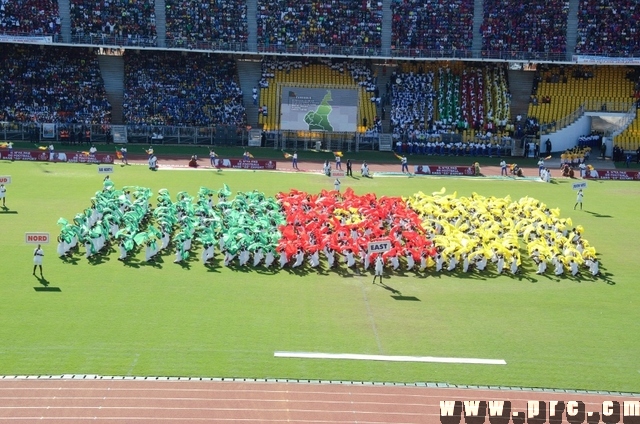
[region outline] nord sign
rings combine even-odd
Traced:
[[[102,174],[106,174],[113,173],[114,171],[114,166],[99,166],[98,169],[98,173]]]
[[[49,233],[35,232],[28,232],[26,233],[25,234],[25,242],[29,244],[45,244],[50,242],[50,238]]]
[[[0,175],[0,184],[3,184],[8,185],[6,184],[11,184],[11,176],[6,175],[2,175],[1,177]]]
[[[382,253],[391,250],[392,246],[391,241],[387,240],[381,240],[379,241],[369,242],[368,245],[368,253]]]

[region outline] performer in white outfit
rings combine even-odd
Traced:
[[[254,252],[253,259],[253,266],[256,267],[257,267],[264,257],[264,255],[262,250],[261,248]]]
[[[36,269],[39,267],[41,278],[43,275],[43,270],[42,266],[44,254],[44,252],[42,249],[40,244],[39,243],[37,247],[34,251],[33,258],[34,267],[33,268],[33,275],[35,275]]]
[[[309,259],[311,267],[314,268],[319,266],[319,251],[317,250],[310,255]]]
[[[280,253],[279,261],[280,267],[281,268],[282,268],[287,264],[288,260],[285,250],[283,249]]]
[[[275,259],[275,257],[272,251],[270,249],[265,256],[265,265],[267,268],[271,266],[273,263]]]
[[[375,260],[375,272],[373,282],[374,283],[376,282],[376,278],[379,277],[380,278],[380,282],[382,283],[383,277],[384,264],[383,259],[381,255],[378,255]]]
[[[411,252],[409,251],[407,251],[405,255],[406,255],[407,265],[407,270],[411,270],[413,269],[415,265],[415,261]]]
[[[296,258],[294,263],[293,265],[293,269],[302,265],[304,261],[304,254],[303,250],[299,248],[296,253],[295,258]]]
[[[122,241],[119,245],[120,257],[119,255],[118,260],[122,260],[121,261],[125,260],[127,256],[127,252],[124,245],[124,241]]]

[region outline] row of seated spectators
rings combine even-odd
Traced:
[[[233,47],[246,43],[248,35],[247,16],[247,5],[245,0],[222,1],[216,0],[208,0],[200,2],[195,2],[188,0],[166,0],[166,24],[168,45],[175,47],[183,47],[196,48],[202,43],[206,44],[215,41],[223,41]]]
[[[111,107],[107,99],[102,78],[96,56],[85,49],[56,47],[42,49],[38,46],[11,44],[0,44],[0,89],[0,121],[60,123],[102,124],[111,122]]]
[[[257,25],[258,44],[265,48],[305,48],[309,46],[327,47],[334,46],[374,48],[380,48],[381,44],[382,12],[382,2],[371,0],[303,0],[295,2],[288,0],[258,0]]]
[[[22,35],[28,34],[33,35],[50,35],[59,34],[60,30],[60,18],[57,0],[0,0],[0,33]]]
[[[576,46],[576,54],[589,54],[613,56],[628,56],[640,54],[640,32],[637,28],[640,17],[640,5],[637,0],[580,0],[578,15],[578,38]]]
[[[89,39],[105,39],[105,43],[114,43],[118,45],[136,45],[151,46],[156,44],[155,0],[126,1],[100,0],[70,0],[71,33],[76,41],[85,42]]]
[[[461,50],[469,50],[472,44],[473,34],[473,22],[474,0],[455,0],[446,2],[439,0],[393,0],[391,6],[393,18],[392,27],[392,46],[397,49],[420,49],[444,51]]]
[[[129,124],[140,124],[182,126],[208,126],[223,124],[245,126],[246,118],[241,89],[236,80],[237,72],[234,59],[220,56],[214,59],[202,54],[140,51],[136,53],[125,54],[125,89],[123,107],[125,122]]]
[[[442,155],[465,156],[498,156],[505,153],[511,146],[511,139],[508,137],[495,138],[483,140],[479,139],[470,142],[456,141],[444,141],[436,134],[421,134],[408,140],[396,140],[394,148],[395,152],[399,154],[422,155]]]
[[[553,53],[562,53],[566,51],[566,45],[567,19],[569,4],[568,0],[533,0],[529,1],[511,0],[484,0],[484,11],[483,22],[480,29],[483,39],[483,50],[490,51],[548,52]]]

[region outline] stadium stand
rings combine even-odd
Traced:
[[[640,146],[640,108],[636,109],[636,114],[635,118],[627,128],[620,134],[614,138],[614,144],[620,146],[621,149],[625,151],[636,151]]]
[[[396,50],[404,50],[413,49],[439,51],[469,50],[472,44],[473,34],[473,14],[474,4],[473,0],[457,0],[449,2],[443,2],[435,0],[420,1],[414,0],[393,0],[391,7],[393,15],[392,28],[392,47]]]
[[[125,91],[123,105],[123,112],[126,123],[144,125],[191,126],[211,126],[221,124],[233,126],[244,126],[246,122],[245,110],[242,100],[242,92],[236,80],[237,74],[235,61],[221,56],[214,61],[202,54],[149,51],[141,51],[137,53],[126,53],[125,58]]]
[[[295,52],[306,51],[320,53],[333,51],[333,47],[339,48],[339,52],[379,50],[381,46],[382,2],[355,0],[330,1],[308,0],[296,1],[286,0],[258,0],[257,27],[258,45],[261,51]]]
[[[443,137],[455,141],[456,151],[461,154],[480,155],[497,154],[497,145],[503,150],[510,139],[510,132],[513,128],[510,122],[509,93],[505,67],[488,65],[478,66],[466,65],[461,62],[453,62],[447,65],[404,63],[399,71],[392,76],[391,93],[391,121],[394,141],[402,153],[449,154],[449,150],[439,149],[435,151],[433,143],[443,143]]]
[[[60,33],[60,18],[57,0],[0,0],[0,33],[4,34],[19,35],[54,35]]]
[[[535,117],[541,125],[550,124],[550,131],[556,131],[555,124],[564,118],[579,110],[581,106],[588,102],[591,102],[590,108],[594,110],[593,103],[597,103],[596,109],[604,111],[612,111],[615,106],[631,103],[634,90],[634,82],[627,77],[627,68],[620,66],[579,66],[549,65],[539,67],[534,84],[531,99],[528,110],[528,117]]]
[[[638,55],[640,51],[640,33],[637,29],[637,25],[640,18],[640,4],[635,0],[581,0],[579,4],[578,19],[578,37],[576,48],[576,54],[590,54],[612,56],[625,56]]]
[[[345,86],[359,89],[359,100],[358,107],[359,113],[358,122],[363,123],[365,118],[368,125],[358,125],[358,132],[364,132],[369,129],[379,131],[378,103],[375,99],[376,86],[375,82],[376,78],[368,67],[361,61],[346,61],[323,59],[314,60],[307,58],[303,60],[288,60],[273,58],[264,58],[262,64],[262,76],[260,82],[260,96],[262,109],[266,106],[267,114],[260,113],[258,121],[266,131],[279,130],[278,114],[280,99],[278,84],[283,83],[321,86]]]
[[[86,0],[70,0],[71,33],[73,41],[77,43],[122,45],[131,46],[154,46],[156,42],[156,36],[154,0],[149,0],[122,2],[117,2]]]
[[[533,53],[540,52],[565,53],[566,49],[567,17],[570,2],[566,0],[534,0],[525,2],[513,0],[484,0],[484,18],[480,29],[483,39],[482,47],[485,52],[498,51],[525,52]]]
[[[242,50],[241,46],[246,43],[248,35],[247,18],[247,6],[246,1],[240,0],[222,2],[210,0],[196,3],[185,0],[165,0],[166,10],[167,46],[181,48],[232,48],[236,50]]]
[[[2,89],[0,99],[0,121],[19,122],[96,124],[107,124],[111,122],[111,107],[106,97],[104,85],[96,57],[85,49],[56,47],[43,49],[38,46],[11,44],[0,44],[0,53],[3,59],[0,63],[0,85]]]

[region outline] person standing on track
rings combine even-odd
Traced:
[[[403,155],[401,159],[402,169],[401,173],[409,173],[408,162],[406,156]]]
[[[298,156],[297,151],[294,151],[292,158],[292,167],[297,170],[299,169],[298,166]]]
[[[210,159],[210,163],[212,168],[217,166],[215,166],[217,156],[215,152],[212,150],[211,149],[209,153]]]

